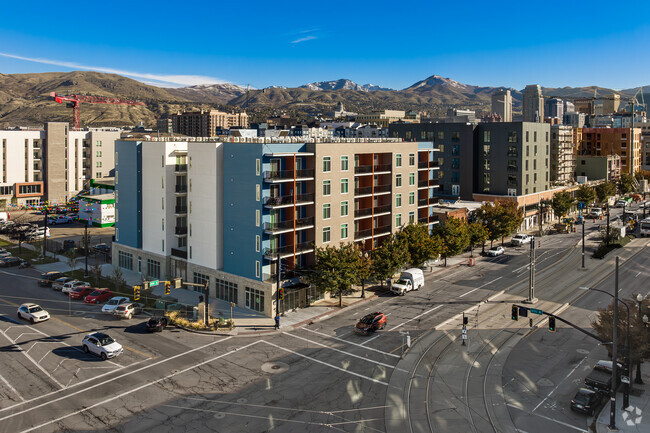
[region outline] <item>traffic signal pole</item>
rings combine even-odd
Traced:
[[[280,297],[281,275],[281,262],[280,253],[278,252],[277,260],[276,279],[276,308],[275,325],[278,330],[280,326]]]

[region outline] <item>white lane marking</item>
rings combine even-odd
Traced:
[[[25,401],[25,400],[17,391],[4,377],[0,375],[0,380],[6,384],[8,388],[12,390],[20,399],[21,401]]]
[[[290,336],[304,341],[310,343],[317,345],[324,348],[328,349],[353,357],[357,358],[390,368],[395,368],[395,366],[376,361],[370,358],[365,357],[354,354],[317,342],[304,338],[294,334],[288,333],[283,334],[289,336]]]
[[[635,278],[639,276],[641,273],[641,271],[639,272],[635,275]]]
[[[46,402],[34,407],[0,418],[0,421],[7,419],[20,414],[25,413],[76,394],[83,392],[130,375],[179,357],[227,340],[234,338],[231,336],[207,344],[173,356],[171,357],[162,359],[152,364],[144,366],[103,382],[95,384],[71,394]],[[58,390],[58,391],[40,396],[24,402],[27,403],[60,392],[63,390]],[[72,387],[78,386],[90,380],[96,381],[96,379],[101,376],[97,376],[82,382],[75,383]],[[1,412],[22,404],[21,403],[0,409]],[[104,374],[105,375],[113,372],[109,372]]]
[[[87,407],[41,424],[23,431],[22,433],[24,433],[39,429],[47,425],[58,422],[64,419],[86,411],[123,397],[137,391],[158,383],[162,381],[212,362],[228,355],[247,348],[260,342],[261,341],[256,341],[244,346],[230,351],[184,369],[170,374],[151,382],[146,383],[128,391],[119,394]],[[83,393],[86,389],[78,391]]]
[[[416,316],[396,326],[397,327],[392,328],[393,330],[398,328],[408,323],[425,315],[442,307],[442,305],[439,305],[435,307]]]
[[[338,337],[332,336],[313,330],[304,327],[299,329],[301,329],[329,338],[340,341],[344,343],[358,346],[368,350],[374,351],[383,354],[387,356],[391,356],[396,358],[400,358],[400,356],[369,347],[361,346],[361,344],[351,342],[347,340],[342,339]]]
[[[380,336],[380,334],[378,334],[371,338],[367,339],[362,343],[359,344],[362,345],[362,346],[372,341]]]
[[[588,357],[584,357],[565,377],[539,404],[531,411],[534,412],[555,392],[562,383],[565,380],[572,375],[575,371],[582,363]]]
[[[6,335],[4,331],[0,330],[0,333],[16,347],[22,353],[40,370],[46,375],[57,385],[61,388],[65,387],[49,373],[25,351],[18,345]]]
[[[317,359],[286,348],[280,346],[265,340],[260,341],[264,343],[274,347],[281,350],[291,353],[297,356],[302,357],[309,360],[332,368],[367,380],[380,384],[387,386],[389,385],[388,383],[375,379],[371,377],[359,374],[325,362]]]
[[[467,295],[490,284],[495,282],[504,277],[499,277],[495,279],[480,286],[467,292],[464,294],[459,296],[459,298],[461,298]]]
[[[559,424],[578,431],[581,432],[585,433],[589,433],[589,431],[555,419],[538,414],[534,414],[514,405],[510,403],[505,404],[508,406],[536,416],[547,420],[555,422]]]

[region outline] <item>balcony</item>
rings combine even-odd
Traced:
[[[420,170],[436,168],[439,168],[439,164],[438,161],[425,161],[423,162],[419,162],[418,165],[418,169]]]
[[[426,180],[422,180],[418,182],[418,189],[429,188],[431,188],[439,186],[438,184],[438,180],[436,179],[430,179]]]
[[[289,206],[294,204],[294,196],[295,198],[295,205],[300,205],[313,204],[315,196],[312,192],[312,194],[286,195],[282,196],[270,197],[264,197],[264,206],[271,208]]]
[[[187,193],[187,188],[188,190],[187,184],[177,184],[175,187],[175,192],[179,194],[182,194]]]
[[[368,229],[359,231],[355,231],[354,235],[354,239],[357,240],[365,239],[367,238],[380,236],[391,233],[391,228],[389,224],[385,226],[379,227],[372,229]]]
[[[294,220],[289,220],[272,223],[268,222],[265,222],[264,228],[266,232],[276,233],[280,232],[291,231],[295,229],[303,229],[312,228],[314,225],[314,217],[308,217],[306,218],[298,218]]]
[[[298,180],[313,180],[314,176],[314,169],[302,169],[300,170],[273,170],[264,172],[264,180],[268,182],[278,182]]]
[[[175,208],[175,213],[178,214],[186,214],[187,212],[187,205],[176,205]]]
[[[391,164],[377,164],[375,165],[361,165],[354,168],[356,174],[375,174],[383,172],[391,172]]]
[[[175,234],[178,235],[186,235],[188,232],[188,227],[186,226],[176,226],[175,230]]]
[[[383,185],[379,185],[364,187],[355,188],[355,196],[364,195],[371,195],[374,193],[375,195],[387,193],[391,192],[391,184],[385,184]]]
[[[186,173],[187,171],[188,165],[186,164],[176,164],[175,166],[175,170],[173,170],[177,173]]]
[[[280,255],[280,257],[286,256],[290,256],[294,255],[294,250],[296,255],[308,253],[314,251],[314,246],[313,242],[308,242],[294,245],[289,245],[264,249],[264,256],[269,259],[273,260],[277,259],[277,256]]]
[[[426,198],[422,199],[419,199],[418,202],[418,207],[424,207],[429,205],[430,204],[434,204],[435,200],[434,198]],[[436,202],[435,204],[437,204]]]
[[[171,248],[171,256],[187,260],[187,252],[188,251],[175,248]]]
[[[369,216],[383,214],[391,212],[391,205],[382,205],[384,206],[379,206],[372,208],[367,208],[355,210],[355,218],[361,218]]]

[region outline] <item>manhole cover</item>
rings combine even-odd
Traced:
[[[289,365],[285,363],[279,362],[266,362],[268,363],[264,363],[261,367],[262,371],[273,374],[282,373],[288,370],[289,369]]]
[[[214,413],[214,418],[218,419],[222,419],[225,418],[225,414],[223,413],[216,413],[215,415]]]
[[[580,355],[581,354],[585,355],[591,353],[588,350],[584,349],[577,349],[577,351]]]
[[[241,404],[246,403],[247,401],[247,399],[245,398],[241,398],[237,399],[237,402]]]

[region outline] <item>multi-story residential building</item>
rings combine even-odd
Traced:
[[[549,167],[550,161],[550,125],[542,123],[526,122],[511,122],[507,123],[489,123],[477,125],[477,193],[482,194],[519,196],[548,190],[550,185]]]
[[[621,172],[631,174],[640,170],[641,162],[641,128],[600,128],[582,128],[582,138],[578,145],[578,155],[583,156],[596,156],[619,155],[621,158]]]
[[[152,279],[178,277],[199,283],[209,281],[210,295],[271,316],[274,310],[278,259],[288,270],[313,264],[315,246],[336,245],[340,242],[356,242],[369,252],[406,224],[420,222],[433,226],[437,221],[430,209],[436,203],[432,194],[438,183],[434,143],[381,140],[294,143],[291,139],[281,140],[248,139],[244,142],[119,141],[116,146],[116,239],[113,245],[114,264]],[[304,288],[286,292],[280,311],[305,305],[308,295],[314,299],[321,295]]]
[[[167,134],[172,134],[173,132],[173,123],[171,118],[160,118],[162,119],[157,119],[157,128],[158,132],[164,133]]]
[[[400,121],[408,123],[420,123],[420,115],[417,113],[406,113],[405,111],[395,110],[383,110],[379,111],[374,111],[369,114],[358,114],[355,119],[357,123],[374,124],[380,127],[388,127],[388,125],[394,122]]]
[[[589,180],[598,180],[615,181],[619,179],[621,174],[621,157],[618,155],[608,155],[604,156],[578,156],[577,159],[575,173],[576,177],[581,176],[585,176]]]
[[[524,90],[523,95],[523,104],[522,109],[524,122],[542,122],[544,118],[544,101],[540,85],[527,85]]]
[[[562,120],[564,113],[564,102],[562,99],[554,98],[549,98],[545,103],[545,118],[556,118]]]
[[[506,89],[502,89],[504,90],[499,90],[493,93],[491,99],[491,109],[492,113],[495,113],[500,116],[503,122],[512,122],[512,100],[511,91]]]
[[[42,201],[53,203],[64,202],[84,188],[84,183],[92,178],[111,176],[114,165],[114,141],[120,137],[120,132],[116,130],[93,129],[84,131],[71,131],[67,123],[57,122],[47,122],[43,130],[0,130],[0,200],[7,204],[13,201],[16,204],[35,204]]]
[[[407,141],[419,141],[430,140],[434,141],[438,150],[435,154],[435,161],[439,168],[438,174],[439,188],[433,192],[436,197],[444,199],[455,199],[472,200],[472,195],[476,188],[476,170],[475,133],[476,125],[469,123],[439,123],[399,124],[390,124],[389,135],[395,138],[400,138]]]
[[[564,125],[551,125],[551,131],[550,152],[551,156],[550,161],[550,182],[556,184],[565,185],[573,181],[574,177],[576,152],[576,148],[574,144],[574,135],[572,127]]]
[[[227,113],[216,110],[210,110],[206,111],[202,110],[200,111],[194,111],[179,113],[171,116],[173,131],[175,133],[197,137],[212,137],[216,136],[216,130],[220,128],[248,128],[248,116],[245,112],[239,113]]]

